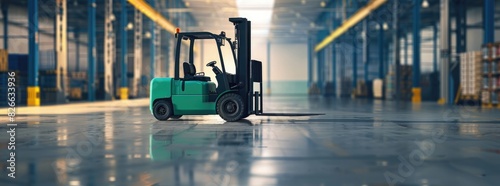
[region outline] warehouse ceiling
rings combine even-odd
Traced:
[[[197,21],[199,28],[217,33],[223,30],[233,30],[233,26],[229,23],[228,18],[242,16],[249,18],[252,22],[253,37],[258,38],[269,38],[273,40],[285,40],[291,42],[306,42],[307,31],[313,29],[320,29],[322,28],[312,24],[321,12],[330,11],[321,6],[326,6],[325,0],[274,0],[276,1],[268,0],[244,1],[242,0],[185,0],[186,4]],[[266,22],[268,18],[266,17],[267,12],[271,12],[269,22]],[[273,2],[271,6],[268,6],[268,2]]]
[[[157,0],[157,4],[156,8],[165,15],[171,13],[180,13],[187,16],[193,21],[184,28],[185,31],[195,31],[202,30],[217,33],[221,31],[225,31],[231,34],[234,26],[228,21],[228,17],[246,16],[252,21],[253,38],[269,39],[274,41],[293,42],[305,42],[309,31],[326,30],[332,30],[331,25],[318,25],[314,23],[321,14],[326,12],[341,13],[346,10],[336,10],[328,7],[328,2],[335,2],[327,0],[185,0],[182,5],[171,6],[173,1],[165,0]],[[68,0],[68,27],[76,26],[85,29],[87,15],[87,0]],[[439,20],[439,0],[427,0],[430,6],[422,9],[422,23],[424,27]],[[39,0],[41,18],[50,18],[54,16],[55,10],[51,11],[54,4],[53,0]],[[27,0],[2,0],[2,2],[7,2],[14,6],[23,7],[27,7]],[[411,13],[407,13],[400,18],[403,27],[410,28],[411,20]],[[24,25],[27,26],[27,20],[16,19],[16,15],[9,18],[12,24]],[[479,8],[482,4],[482,1],[465,1],[468,7],[474,6]],[[114,0],[115,4],[115,14],[119,14],[119,0]],[[98,10],[97,15],[97,19],[103,19],[103,12]],[[344,0],[347,4],[351,4],[355,0]],[[98,4],[102,4],[105,0],[96,0]],[[450,8],[450,14],[453,15],[453,4]],[[468,23],[480,26],[483,23]],[[361,4],[368,0],[360,0]],[[269,19],[268,12],[270,17],[270,21],[261,21]],[[356,11],[348,8],[348,11]],[[47,32],[53,32],[48,29]]]

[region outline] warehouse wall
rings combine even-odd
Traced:
[[[19,53],[24,54],[28,53],[28,31],[26,27],[18,26],[10,24],[9,27],[9,53]],[[28,26],[27,9],[24,7],[9,6],[9,21],[18,23],[22,24]],[[44,34],[40,34],[39,46],[40,50],[49,50],[54,48],[53,37]],[[45,30],[53,34],[53,28],[54,24],[53,20],[46,16],[39,16],[39,30]],[[3,36],[3,21],[0,21],[0,31]],[[0,46],[3,47],[3,37],[0,37]],[[0,20],[3,19],[3,15],[0,14],[2,17]]]
[[[467,34],[467,51],[477,51],[481,50],[481,46],[483,43],[483,37],[484,33],[483,29],[479,28],[469,28]],[[483,20],[482,22],[483,16],[483,8],[469,8],[467,11],[467,24],[470,25],[478,25],[482,26]],[[500,29],[496,29],[495,32],[495,41],[500,41]],[[500,19],[499,15],[495,14],[495,26],[500,26]],[[496,1],[496,13],[500,10],[500,1]]]
[[[14,25],[16,24],[10,24],[8,29],[9,41],[9,53],[28,54],[28,31],[27,27],[28,23],[28,13],[26,7],[9,6],[9,21],[24,25],[25,26]],[[40,8],[39,19],[39,30],[47,32],[47,34],[39,33],[39,37],[40,63],[55,63],[55,61],[47,61],[52,59],[55,60],[54,56],[47,54],[54,51],[55,43],[53,33],[54,35],[54,18],[43,12],[43,8]],[[86,30],[82,30],[83,33],[80,33],[80,41],[83,41],[79,48],[80,59],[79,68],[81,70],[87,70],[87,45],[86,47],[87,37]],[[76,69],[76,46],[75,42],[68,41],[68,70],[72,71]],[[3,21],[0,21],[0,33],[5,34],[3,31]],[[68,33],[68,39],[74,39],[74,34],[71,32]],[[3,37],[0,37],[0,47],[3,48]],[[4,18],[0,13],[0,20]]]

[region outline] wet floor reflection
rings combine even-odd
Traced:
[[[0,185],[258,185],[387,185],[385,172],[404,178],[399,184],[405,185],[495,185],[499,180],[495,176],[500,166],[500,130],[497,116],[491,111],[475,110],[471,112],[469,108],[454,108],[449,110],[431,105],[422,104],[418,109],[402,105],[395,109],[394,103],[382,101],[362,101],[331,100],[325,103],[324,98],[290,99],[278,98],[268,104],[267,109],[278,108],[277,111],[297,112],[297,107],[327,114],[319,117],[251,117],[240,122],[226,123],[217,116],[186,116],[180,119],[166,122],[156,121],[145,107],[70,115],[49,115],[37,116],[21,122],[17,132],[16,173],[19,179],[12,180],[6,177],[6,162],[1,160]],[[0,135],[0,156],[6,160],[6,136]],[[412,166],[412,173],[399,173],[399,168],[402,164]],[[421,154],[423,159],[412,159]]]

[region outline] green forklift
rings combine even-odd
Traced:
[[[150,86],[150,111],[157,120],[164,121],[170,118],[177,119],[184,115],[205,115],[218,114],[220,117],[229,122],[236,121],[247,117],[252,114],[258,115],[275,116],[300,116],[321,115],[317,114],[300,113],[296,114],[281,114],[263,113],[262,84],[262,62],[255,60],[251,60],[251,22],[245,18],[229,18],[229,21],[233,23],[235,28],[235,42],[228,38],[224,31],[219,34],[215,34],[208,32],[179,32],[175,34],[176,42],[174,68],[174,77],[159,77],[152,80]],[[195,40],[215,40],[220,60],[221,69],[216,65],[217,61],[212,61],[206,64],[215,74],[217,85],[207,76],[203,72],[197,73],[193,60],[193,53]],[[226,67],[221,49],[226,43],[230,45],[234,61],[236,70],[235,74],[226,72]],[[183,73],[183,77],[180,77],[180,52],[181,44],[183,40],[189,41],[189,61],[182,62]],[[259,90],[254,92],[254,83],[259,83]]]

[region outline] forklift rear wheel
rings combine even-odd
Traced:
[[[218,100],[217,105],[217,112],[220,116],[222,118],[227,121],[231,122],[236,121],[241,119],[246,115],[244,103],[240,95],[233,93],[229,93],[225,95],[224,95]]]
[[[173,111],[173,107],[171,103],[169,101],[165,100],[158,100],[154,105],[153,110],[153,114],[156,119],[162,121],[164,121],[168,119],[172,116]]]
[[[182,117],[184,115],[173,115],[169,118],[176,119],[178,119]]]

